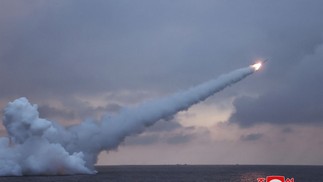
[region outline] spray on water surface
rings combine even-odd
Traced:
[[[117,115],[112,117],[108,116],[102,118],[100,122],[90,121],[85,121],[79,124],[67,127],[62,126],[59,124],[39,117],[37,106],[30,104],[28,100],[23,97],[9,103],[4,110],[3,123],[9,136],[0,138],[0,176],[9,175],[44,175],[73,174],[92,174],[96,173],[94,166],[97,161],[97,156],[101,151],[115,149],[127,136],[141,133],[147,127],[162,119],[170,117],[180,111],[186,110],[193,105],[204,100],[210,96],[239,81],[256,71],[254,66],[248,67],[239,69],[223,75],[218,78],[181,92],[176,93],[167,97],[146,102],[136,107],[130,108],[125,108]]]

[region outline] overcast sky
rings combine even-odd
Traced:
[[[201,164],[323,164],[323,1],[319,0],[258,0],[231,1],[225,0],[165,0],[161,1],[149,0],[72,0],[68,1],[46,0],[0,0],[0,105],[2,110],[6,103],[22,96],[39,105],[40,115],[68,126],[88,118],[99,118],[103,113],[116,114],[121,108],[134,106],[148,99],[156,99],[193,86],[235,69],[247,66],[262,58],[271,59],[259,72],[184,112],[179,113],[169,121],[161,121],[138,136],[130,136],[117,150],[100,156],[98,164],[174,164],[178,163]],[[0,135],[6,135],[4,128],[0,126]]]

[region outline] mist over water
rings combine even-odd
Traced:
[[[108,151],[117,148],[124,140],[127,136],[141,133],[147,127],[162,119],[167,118],[181,111],[186,110],[193,105],[202,101],[227,87],[241,80],[251,74],[255,72],[255,68],[251,66],[239,69],[223,75],[216,79],[212,80],[191,88],[160,99],[148,101],[132,108],[124,108],[120,113],[113,117],[106,115],[99,121],[90,121],[88,120],[76,125],[65,127],[55,122],[40,118],[37,106],[30,103],[27,99],[23,97],[8,103],[4,111],[3,123],[9,136],[0,138],[0,176],[9,175],[32,175],[47,174],[51,175],[64,174],[92,174],[96,173],[94,166],[97,161],[97,157],[100,152],[104,150]]]

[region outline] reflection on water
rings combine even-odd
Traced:
[[[257,178],[263,178],[267,175],[266,174],[265,172],[248,172],[240,174],[239,178],[241,182],[246,182],[257,181]]]

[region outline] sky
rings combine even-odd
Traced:
[[[292,164],[323,165],[323,20],[323,0],[286,0],[232,1],[222,0],[166,0],[162,1],[148,0],[92,0],[48,1],[36,0],[1,0],[0,5],[0,107],[2,111],[8,102],[20,97],[26,97],[33,103],[38,104],[40,116],[68,126],[90,118],[99,118],[104,114],[116,115],[121,108],[135,106],[148,100],[157,99],[188,88],[235,69],[247,66],[261,59],[270,58],[269,62],[258,72],[216,95],[184,112],[179,113],[169,120],[162,120],[141,134],[129,137],[115,151],[101,152],[98,165],[141,164]],[[0,136],[7,136],[4,127],[0,125]]]

